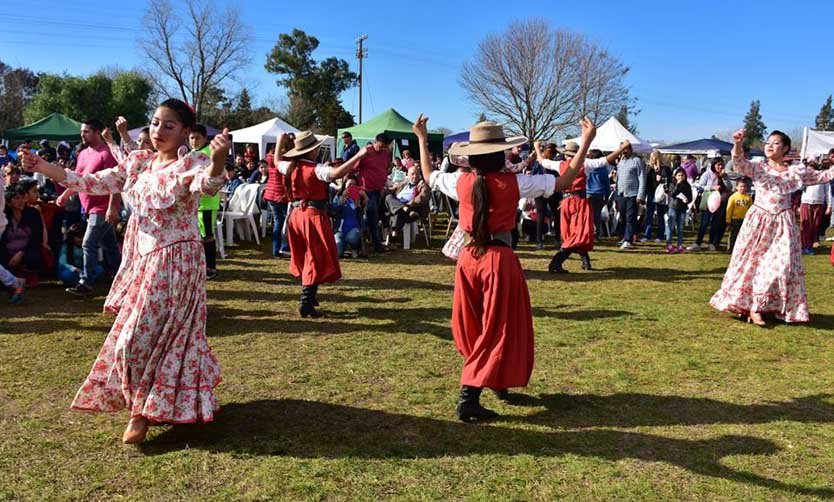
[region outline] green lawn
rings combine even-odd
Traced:
[[[126,414],[81,414],[68,407],[91,365],[111,322],[100,313],[104,291],[92,299],[73,299],[52,283],[31,290],[20,307],[0,304],[0,499],[25,499],[258,500],[493,499],[621,499],[636,500],[821,499],[834,497],[834,294],[827,246],[805,260],[813,323],[759,329],[712,310],[706,302],[719,285],[729,256],[720,252],[666,256],[659,244],[643,245],[637,252],[622,253],[607,240],[593,254],[596,272],[580,272],[578,259],[567,262],[571,275],[554,277],[544,273],[550,254],[523,243],[518,252],[527,271],[536,327],[536,367],[530,384],[511,406],[484,394],[483,402],[503,415],[488,425],[464,425],[453,418],[461,360],[450,337],[449,324],[454,267],[436,248],[395,252],[368,260],[345,261],[343,281],[320,289],[320,298],[329,318],[303,321],[296,315],[299,287],[287,272],[287,262],[269,258],[266,245],[237,248],[220,265],[220,277],[209,284],[209,337],[223,368],[224,381],[217,390],[223,408],[212,425],[153,428],[143,447],[120,445]]]

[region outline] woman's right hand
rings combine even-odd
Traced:
[[[733,135],[733,143],[740,146],[743,141],[745,133],[745,129],[741,129],[737,130]]]
[[[21,150],[19,156],[21,163],[21,168],[26,172],[32,173],[39,172],[39,169],[42,163],[47,163],[44,159],[35,153],[34,153],[29,150]]]

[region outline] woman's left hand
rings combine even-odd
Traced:
[[[225,164],[231,146],[231,142],[229,136],[229,130],[225,127],[221,134],[215,136],[212,140],[210,146],[212,161],[216,164]]]

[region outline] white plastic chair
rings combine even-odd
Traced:
[[[233,236],[235,225],[238,221],[248,222],[248,227],[254,237],[255,241],[260,244],[257,225],[255,221],[255,215],[260,213],[257,203],[260,189],[260,184],[241,184],[235,191],[231,199],[228,203],[226,210],[222,212],[221,216],[225,229],[226,247],[230,247],[235,246]],[[240,238],[246,238],[242,234]]]

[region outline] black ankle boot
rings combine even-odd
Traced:
[[[497,390],[493,389],[492,392],[496,398],[500,400],[505,402],[509,402],[510,398],[510,395],[508,389],[503,389]]]
[[[318,318],[322,316],[322,314],[315,310],[315,286],[302,286],[302,291],[301,295],[299,313],[302,318],[312,317],[313,318]]]
[[[570,256],[570,252],[564,250],[560,250],[555,254],[550,263],[548,267],[548,272],[553,273],[564,274],[569,272],[561,266],[565,260]]]
[[[585,254],[581,255],[581,268],[584,270],[592,270],[592,268],[591,261],[589,256],[586,252]]]
[[[462,386],[458,403],[456,409],[456,414],[459,420],[468,423],[475,421],[480,421],[492,419],[498,417],[497,413],[491,410],[485,408],[480,405],[479,400],[482,388],[470,386]]]

